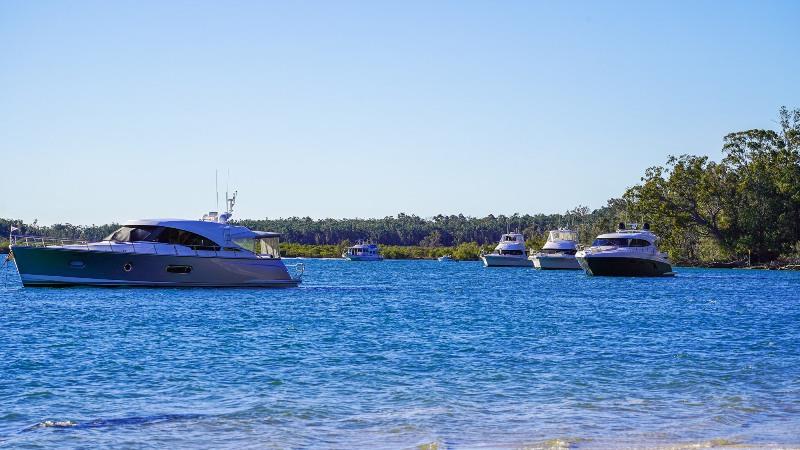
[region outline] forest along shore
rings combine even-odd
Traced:
[[[465,261],[479,261],[480,252],[488,253],[493,249],[493,245],[480,246],[476,243],[447,247],[393,246],[381,246],[381,253],[385,259],[410,260],[433,260],[441,256],[450,255],[456,260]],[[726,262],[714,261],[709,262],[681,260],[676,261],[675,266],[682,267],[715,268],[777,270],[800,270],[800,258],[776,260],[766,264],[748,265],[747,260],[731,261]],[[318,258],[340,258],[347,245],[307,245],[291,243],[282,243],[281,248],[281,254],[285,257]],[[528,251],[535,252],[538,248],[532,248]]]

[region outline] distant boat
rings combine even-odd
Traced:
[[[106,286],[221,287],[268,287],[297,286],[301,281],[300,275],[292,276],[279,255],[279,233],[257,231],[228,223],[236,195],[229,202],[228,212],[220,214],[213,211],[200,220],[162,219],[131,220],[100,242],[72,241],[46,237],[11,235],[11,249],[24,286],[54,286],[77,285]]]
[[[500,240],[493,253],[480,255],[485,267],[532,267],[532,263],[528,260],[523,235],[519,233],[507,233],[502,235]]]
[[[620,223],[617,232],[599,235],[588,249],[582,250],[576,253],[576,257],[580,264],[589,275],[607,276],[639,276],[650,277],[675,275],[666,254],[659,251],[657,247],[657,236],[651,232],[647,223],[640,230],[635,223],[626,227],[624,223]]]
[[[553,230],[549,232],[547,241],[544,245],[541,250],[530,256],[530,260],[532,261],[535,268],[545,270],[582,270],[575,256],[577,251],[578,235],[576,231],[561,228],[563,229]]]
[[[357,244],[347,248],[341,257],[351,261],[380,261],[384,259],[380,254],[378,245],[367,241],[359,241]]]
[[[440,262],[455,262],[456,260],[450,255],[444,255],[439,257],[436,259]]]

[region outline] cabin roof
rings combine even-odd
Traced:
[[[249,228],[229,223],[223,223],[207,221],[167,218],[159,218],[155,219],[136,219],[125,222],[122,226],[162,226],[191,232],[202,236],[214,241],[218,244],[223,244],[227,241],[238,239],[280,237],[280,233],[250,230]]]
[[[619,231],[612,233],[602,234],[597,237],[600,238],[619,238],[628,239],[633,238],[646,240],[650,242],[654,242],[658,237],[651,232],[644,230],[625,230],[623,231]]]

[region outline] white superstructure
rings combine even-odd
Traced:
[[[657,247],[658,237],[651,232],[647,223],[640,229],[635,223],[628,226],[621,222],[616,232],[599,235],[590,247],[576,253],[576,257],[587,274],[602,276],[670,276],[674,275],[671,264],[666,254],[659,251]]]
[[[522,234],[516,232],[503,234],[493,253],[481,255],[481,259],[486,267],[531,267],[532,263],[528,260],[524,237]]]
[[[567,270],[580,270],[581,267],[575,256],[577,251],[578,239],[578,234],[574,230],[563,229],[553,230],[548,233],[548,238],[541,250],[530,256],[530,258],[535,268],[546,270],[556,269]]]
[[[384,259],[380,254],[378,245],[368,241],[359,241],[357,244],[347,248],[342,255],[342,257],[351,261],[380,261]]]

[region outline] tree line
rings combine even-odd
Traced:
[[[647,221],[661,238],[661,249],[679,262],[728,261],[749,258],[755,262],[772,260],[782,257],[797,257],[800,253],[800,109],[790,110],[784,107],[779,110],[776,130],[755,129],[731,133],[724,137],[721,158],[718,162],[705,156],[685,155],[669,157],[664,165],[648,168],[638,183],[626,190],[621,197],[610,199],[605,206],[594,210],[582,205],[558,214],[522,214],[475,217],[460,215],[439,215],[428,218],[403,213],[382,218],[328,219],[315,220],[309,217],[246,219],[235,222],[253,229],[281,232],[284,241],[297,245],[320,246],[318,251],[327,254],[362,239],[393,247],[400,254],[436,255],[441,252],[423,249],[480,248],[493,245],[506,230],[518,230],[526,236],[529,247],[538,248],[543,244],[548,230],[567,226],[578,231],[583,244],[589,244],[596,235],[614,230],[619,221]],[[36,223],[24,224],[20,220],[0,219],[0,235],[7,236],[11,225],[22,228],[22,233],[74,239],[100,240],[117,228],[118,224],[83,226],[64,224],[41,226]],[[417,247],[422,250],[401,252],[398,247]],[[287,247],[288,252],[301,252],[300,247]]]
[[[666,165],[648,168],[639,183],[627,190],[623,196],[628,212],[635,217],[647,217],[673,257],[691,261],[726,260],[749,258],[756,262],[771,261],[781,257],[797,258],[800,253],[800,109],[790,110],[784,107],[778,111],[777,130],[754,129],[731,133],[724,137],[721,160],[717,162],[703,156],[685,155],[668,157]]]

